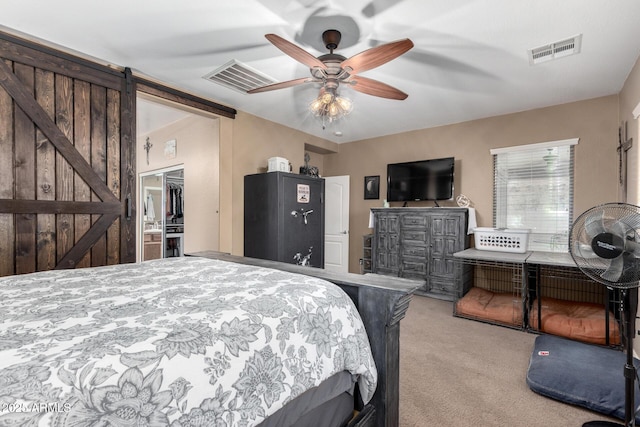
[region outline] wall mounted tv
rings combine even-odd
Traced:
[[[454,188],[454,157],[447,158],[433,159],[400,163],[388,164],[387,169],[387,201],[392,202],[401,201],[405,202],[414,201],[435,201],[437,206],[437,200],[453,200]]]

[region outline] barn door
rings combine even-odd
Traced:
[[[61,268],[96,266],[135,261],[135,170],[134,125],[135,91],[131,84],[130,73],[120,73],[77,58],[30,44],[0,33],[0,276]]]

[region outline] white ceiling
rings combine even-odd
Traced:
[[[321,1],[305,0],[112,0],[103,2],[80,0],[0,0],[0,24],[4,29],[32,36],[117,66],[131,67],[135,72],[248,113],[339,143],[454,123],[618,93],[640,53],[640,0],[365,0]],[[348,57],[380,43],[409,37],[416,46],[403,56],[361,75],[384,82],[409,94],[405,101],[381,99],[344,88],[340,92],[354,101],[354,110],[349,116],[324,130],[319,122],[309,114],[306,107],[319,90],[311,84],[248,96],[201,78],[234,58],[280,81],[309,76],[310,70],[275,48],[263,36],[274,32],[317,56],[322,54],[321,28],[338,27],[343,33],[343,42],[336,52]],[[526,50],[582,34],[582,53],[531,67]],[[308,30],[319,21],[318,30]]]

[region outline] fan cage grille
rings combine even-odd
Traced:
[[[569,251],[579,269],[586,275],[597,282],[617,289],[626,289],[638,287],[640,279],[640,260],[633,255],[625,257],[623,273],[617,278],[608,276],[607,272],[613,261],[594,256],[589,249],[594,236],[590,236],[587,230],[593,222],[599,223],[608,231],[617,230],[618,225],[623,225],[626,233],[622,238],[634,240],[639,245],[640,219],[640,207],[623,203],[608,203],[591,208],[580,215],[573,224],[570,231]]]

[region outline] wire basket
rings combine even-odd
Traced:
[[[475,239],[475,248],[481,250],[518,253],[527,252],[530,229],[511,229],[478,227],[474,229]]]

